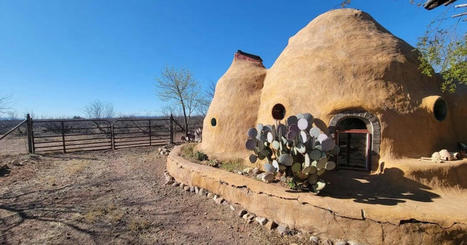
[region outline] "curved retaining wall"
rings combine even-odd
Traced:
[[[310,232],[316,232],[325,237],[357,241],[366,244],[459,244],[467,240],[467,224],[457,222],[449,225],[435,222],[423,221],[414,218],[416,214],[403,218],[392,210],[384,206],[373,205],[375,209],[382,209],[379,213],[370,208],[362,209],[360,204],[345,200],[341,200],[333,198],[316,196],[311,193],[300,193],[290,192],[281,186],[263,183],[254,179],[207,166],[191,162],[179,156],[180,146],[174,149],[167,158],[167,171],[179,182],[192,186],[197,186],[219,195],[230,202],[239,204],[249,211],[259,216],[263,216],[280,224],[284,224],[292,228]],[[383,212],[388,214],[382,219],[378,219]],[[415,210],[407,210],[412,213]]]

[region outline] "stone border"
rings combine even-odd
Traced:
[[[379,154],[380,150],[381,138],[381,127],[378,118],[374,115],[368,112],[357,112],[348,111],[342,112],[337,114],[332,117],[329,123],[329,128],[331,133],[334,133],[338,122],[343,119],[348,118],[356,118],[360,119],[365,122],[366,125],[372,135],[372,150],[374,154]]]
[[[186,189],[196,191],[195,186],[221,197],[230,203],[240,206],[259,217],[263,217],[291,230],[317,233],[321,236],[349,240],[364,244],[397,244],[401,241],[411,244],[437,244],[449,241],[456,243],[462,239],[467,239],[467,224],[456,223],[445,226],[439,223],[416,220],[422,218],[423,214],[403,218],[396,212],[384,212],[385,216],[376,215],[376,211],[385,208],[373,205],[364,209],[357,203],[346,202],[342,200],[328,197],[317,197],[310,193],[301,193],[291,192],[284,188],[277,185],[267,184],[247,177],[204,165],[193,163],[179,156],[181,146],[177,146],[170,154],[167,159],[167,170],[176,182],[186,185]]]

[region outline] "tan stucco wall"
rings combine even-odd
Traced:
[[[395,191],[393,196],[381,196],[374,194],[379,201],[383,202],[385,198],[399,202],[397,205],[383,205],[373,204],[371,199],[366,203],[357,202],[352,199],[343,199],[339,197],[317,196],[312,193],[295,193],[275,184],[268,184],[240,175],[188,161],[179,156],[180,147],[176,147],[170,154],[167,160],[167,171],[179,182],[192,186],[198,186],[221,196],[230,202],[239,204],[250,212],[296,229],[313,232],[336,239],[344,239],[357,241],[366,244],[456,244],[466,238],[467,216],[459,202],[465,202],[467,196],[465,191],[458,191],[453,193],[443,192],[432,193],[433,201],[415,201],[409,196],[402,198]],[[353,179],[340,173],[340,179],[342,183],[354,183]],[[412,219],[427,223],[409,222],[405,224],[399,224],[403,221]],[[363,182],[358,185],[368,185]],[[382,177],[386,181],[392,180]],[[417,192],[425,192],[424,189]],[[408,187],[407,192],[412,189]],[[443,196],[437,198],[438,194]],[[397,191],[406,189],[402,188]]]
[[[262,90],[266,70],[260,62],[252,62],[248,60],[235,57],[231,65],[227,71],[219,80],[216,86],[215,94],[203,123],[203,142],[200,148],[209,155],[221,159],[244,157],[247,153],[245,147],[246,133],[249,128],[255,125],[259,103],[261,88]],[[217,125],[213,127],[211,124],[212,117],[216,119]]]
[[[321,124],[327,125],[335,114],[347,111],[366,111],[378,117],[381,127],[380,162],[393,158],[430,156],[432,152],[445,148],[454,151],[458,140],[467,140],[467,100],[464,86],[459,86],[457,95],[443,94],[440,90],[440,82],[437,77],[427,77],[419,72],[417,56],[410,45],[391,34],[366,13],[353,9],[340,9],[327,12],[317,17],[290,39],[287,46],[269,70],[242,63],[242,69],[234,62],[225,75],[221,78],[204,125],[205,132],[202,147],[206,152],[247,157],[247,152],[243,150],[247,129],[258,123],[272,123],[271,110],[275,104],[280,103],[286,107],[286,117],[300,113],[309,112],[319,119]],[[431,109],[427,104],[431,96],[440,96],[446,99],[449,108],[448,117],[442,122],[436,120]],[[214,115],[222,119],[217,127],[213,128],[207,123]],[[263,87],[256,82],[265,75]],[[226,84],[235,84],[238,88],[226,87]],[[252,90],[250,84],[256,84]]]

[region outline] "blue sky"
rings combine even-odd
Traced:
[[[165,66],[188,68],[205,87],[210,81],[216,81],[228,68],[237,49],[260,55],[266,67],[270,67],[286,45],[289,38],[319,14],[340,6],[338,0],[269,1],[235,0],[230,1],[208,0],[139,0],[135,1],[55,0],[0,0],[0,96],[10,95],[10,106],[20,115],[30,111],[39,116],[52,117],[83,115],[83,106],[97,99],[113,104],[116,111],[123,114],[144,115],[156,115],[165,104],[156,97],[155,79]],[[395,35],[414,45],[432,19],[444,11],[443,7],[430,12],[411,4],[406,0],[352,0],[350,7],[364,10]]]

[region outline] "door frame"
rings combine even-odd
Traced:
[[[339,145],[339,135],[344,133],[347,134],[366,134],[366,138],[365,157],[365,168],[359,168],[339,165],[339,158],[337,153],[336,158],[336,163],[337,169],[346,169],[359,170],[370,171],[371,169],[371,150],[372,135],[369,131],[368,129],[351,129],[349,130],[336,130],[335,135],[335,139],[336,145],[340,146]],[[347,150],[348,153],[346,158],[348,162],[349,160],[349,150]],[[348,144],[348,148],[350,148],[350,144]]]

